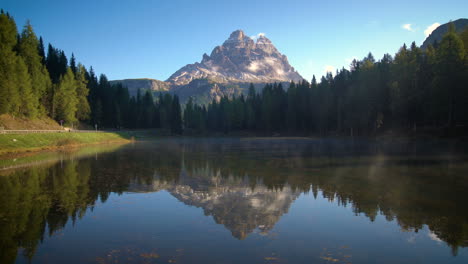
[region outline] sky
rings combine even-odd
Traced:
[[[353,58],[361,59],[371,52],[377,60],[387,53],[394,55],[404,43],[409,44],[414,41],[420,46],[432,29],[451,20],[468,17],[468,0],[424,1],[415,0],[371,1],[349,1],[331,0],[325,1],[303,0],[244,0],[232,1],[210,0],[88,0],[73,1],[55,0],[1,0],[0,6],[14,17],[20,30],[29,18],[37,35],[42,36],[45,42],[65,51],[68,57],[73,52],[78,61],[87,67],[92,66],[97,74],[104,73],[110,80],[130,78],[150,78],[165,80],[184,65],[201,61],[203,53],[210,54],[214,47],[223,43],[233,30],[242,29],[249,37],[264,33],[281,52],[287,56],[291,65],[306,79],[310,80],[314,74],[319,77],[326,73],[343,67],[348,68]]]

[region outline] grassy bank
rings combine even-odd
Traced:
[[[103,143],[120,142],[130,141],[130,135],[127,133],[37,133],[33,134],[0,134],[0,156],[6,155],[45,150],[51,150],[82,145]]]
[[[18,117],[14,117],[3,113],[0,117],[0,128],[7,130],[59,130],[63,129],[55,120],[45,117],[34,119],[30,119]]]
[[[127,143],[125,142],[120,143],[105,144],[83,145],[80,147],[68,148],[60,149],[60,151],[50,151],[32,152],[31,155],[26,154],[24,155],[13,155],[12,157],[8,157],[9,155],[0,157],[0,177],[6,175],[19,168],[26,168],[32,166],[39,166],[51,164],[66,159],[75,159],[90,156],[96,156],[99,154],[115,151]]]

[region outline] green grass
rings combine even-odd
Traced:
[[[23,134],[0,134],[0,155],[4,154],[26,152],[47,149],[52,149],[60,147],[78,145],[112,142],[123,141],[129,140],[130,137],[128,133],[68,133],[45,133]]]
[[[4,171],[21,167],[27,167],[56,162],[62,159],[79,158],[114,151],[122,146],[122,144],[98,144],[94,145],[91,145],[75,148],[71,151],[47,151],[35,153],[32,155],[15,156],[11,157],[0,158],[0,176],[7,174],[9,174]]]

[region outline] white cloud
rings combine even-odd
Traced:
[[[426,30],[424,30],[424,33],[427,38],[435,29],[441,25],[442,24],[435,22],[437,23],[434,23],[426,28]]]
[[[409,31],[414,31],[413,27],[412,29],[412,24],[404,24],[403,23],[402,28]]]
[[[334,67],[330,65],[326,65],[324,68],[324,72],[327,73],[329,72],[332,73],[335,71],[335,67]]]
[[[266,36],[266,34],[262,32],[261,32],[256,35],[249,37],[254,40],[255,40],[259,38],[260,36],[264,36],[262,37]]]

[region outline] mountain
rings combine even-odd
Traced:
[[[466,29],[468,26],[468,19],[462,19],[464,18],[443,24],[436,28],[426,39],[423,43],[421,47],[422,49],[426,49],[429,44],[433,44],[435,41],[440,42],[442,39],[444,35],[448,30],[449,26],[450,23],[454,23],[455,27],[457,33],[459,33]]]
[[[196,79],[207,79],[219,83],[266,83],[279,82],[300,81],[303,79],[295,69],[290,65],[286,56],[280,53],[268,38],[261,34],[256,41],[249,37],[241,30],[235,30],[230,36],[221,46],[215,47],[209,56],[205,53],[201,61],[193,64],[189,64],[183,67],[170,76],[167,81],[176,86],[185,85]]]
[[[170,84],[166,82],[161,81],[154,79],[143,78],[141,79],[131,79],[115,80],[111,81],[111,84],[121,83],[124,87],[127,87],[131,96],[136,96],[139,89],[140,90],[144,91],[149,90],[155,92],[160,92],[169,91],[170,89]]]
[[[214,99],[218,100],[224,96],[237,96],[246,92],[251,82],[260,90],[266,83],[288,83],[292,81],[298,82],[303,80],[302,76],[290,65],[286,56],[280,53],[268,38],[263,35],[259,36],[256,41],[249,37],[241,30],[235,30],[221,46],[216,46],[209,56],[204,54],[201,61],[184,66],[169,77],[165,82],[152,79],[128,79],[111,81],[115,83],[121,83],[128,88],[131,95],[135,96],[138,90],[149,90],[157,92],[168,92],[178,95],[182,103],[186,102],[192,96],[197,103],[205,104]]]
[[[171,89],[170,93],[178,95],[182,103],[186,103],[191,96],[196,104],[206,104],[210,102],[214,99],[218,101],[224,96],[232,97],[233,96],[239,96],[247,90],[249,84],[223,84],[207,79],[195,79],[188,84],[180,86],[175,86]]]

